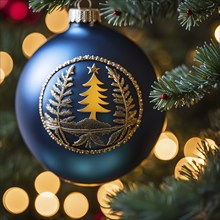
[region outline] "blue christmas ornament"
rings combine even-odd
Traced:
[[[72,182],[88,184],[101,183],[113,180],[127,173],[137,166],[141,161],[147,157],[155,143],[162,129],[164,114],[158,112],[153,109],[148,97],[151,87],[156,77],[152,67],[145,55],[135,44],[122,35],[100,24],[100,18],[98,9],[70,9],[70,25],[67,31],[48,40],[30,59],[23,70],[17,87],[16,100],[16,107],[17,119],[21,133],[29,149],[45,168],[50,170],[62,178]]]

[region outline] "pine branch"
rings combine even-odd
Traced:
[[[204,165],[197,165],[195,170],[182,168],[182,172],[185,176],[189,177],[189,181],[177,180],[173,177],[168,178],[159,188],[153,185],[143,186],[138,186],[130,185],[124,190],[115,195],[110,195],[111,200],[110,203],[113,213],[117,213],[122,212],[121,220],[129,220],[133,219],[146,220],[160,220],[169,219],[190,220],[195,219],[200,220],[204,219],[208,220],[215,219],[215,216],[219,216],[220,200],[220,190],[219,186],[220,182],[220,148],[213,149],[204,141],[200,149],[204,156]]]
[[[45,0],[29,0],[29,4],[30,8],[32,8],[34,12],[39,12],[43,10],[43,9],[47,9],[48,12],[52,12],[53,10],[57,8],[58,9],[69,8],[74,5],[74,4],[77,0]]]
[[[220,6],[220,0],[184,0],[186,1],[182,1],[179,5],[178,10],[179,13],[178,20],[181,21],[181,25],[186,27],[187,30],[190,30],[191,26],[192,27],[200,25],[198,24],[205,20],[211,15],[214,13],[218,6]]]
[[[178,1],[174,0],[131,0],[117,1],[109,0],[102,4],[99,4],[102,6],[101,10],[102,14],[108,21],[108,23],[110,23],[116,26],[132,26],[136,25],[138,26],[142,26],[148,23],[152,23],[154,18],[159,17],[165,18],[163,17],[169,18],[173,16],[176,12],[177,11]]]
[[[150,97],[155,104],[154,108],[162,111],[185,106],[189,107],[193,105],[203,98],[212,89],[217,87],[219,83],[220,79],[220,44],[212,42],[208,45],[206,42],[202,47],[197,48],[196,54],[194,60],[200,63],[200,66],[192,66],[193,70],[189,70],[185,65],[183,65],[174,69],[169,72],[167,72],[152,86],[153,90],[150,94]]]

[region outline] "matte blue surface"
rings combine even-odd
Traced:
[[[162,129],[164,118],[164,114],[154,110],[148,99],[151,86],[156,77],[152,67],[145,55],[135,44],[122,35],[98,23],[91,27],[87,24],[78,24],[72,23],[67,31],[52,38],[38,50],[28,62],[24,68],[17,87],[16,100],[16,109],[17,119],[21,133],[29,149],[44,167],[55,173],[62,178],[74,182],[90,184],[95,183],[103,183],[117,178],[125,174],[130,171],[146,158],[154,145]],[[58,145],[48,134],[44,128],[40,119],[39,110],[39,98],[43,83],[44,83],[51,71],[66,61],[82,55],[92,55],[99,56],[118,63],[132,73],[139,86],[143,96],[144,111],[141,124],[130,141],[118,148],[107,153],[91,155],[80,154],[72,152]]]

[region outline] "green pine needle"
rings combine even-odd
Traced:
[[[186,27],[187,30],[190,30],[191,27],[198,26],[202,21],[206,20],[209,16],[213,14],[213,13],[220,4],[220,0],[185,0],[180,3],[178,9],[179,15],[178,20],[181,21],[181,25]]]
[[[30,8],[32,8],[34,12],[39,12],[45,9],[49,12],[51,12],[55,9],[57,8],[58,9],[69,8],[74,5],[74,3],[78,0],[57,0],[53,1],[49,0],[29,0],[29,4]]]
[[[110,0],[100,5],[103,7],[101,9],[102,15],[109,21],[107,22],[116,26],[142,26],[148,23],[152,23],[154,18],[159,17],[165,18],[163,17],[169,18],[175,14],[177,9],[178,3],[178,1],[174,0],[132,0],[116,1]],[[119,12],[119,16],[113,14],[115,10]]]
[[[109,23],[119,26],[142,26],[149,22],[152,23],[153,19],[158,17],[165,18],[169,18],[176,13],[178,8],[179,15],[178,20],[180,20],[182,26],[186,26],[186,29],[190,30],[191,27],[196,26],[201,22],[208,18],[216,9],[220,4],[220,0],[187,0],[183,1],[171,0],[129,0],[119,1],[109,0],[102,4],[101,2],[102,9],[101,7],[102,15],[107,19]],[[48,12],[52,11],[56,8],[61,9],[65,8],[69,8],[75,4],[78,0],[57,0],[53,1],[49,0],[29,0],[29,4],[30,8],[32,8],[34,12],[38,12],[46,8]],[[120,13],[115,16],[114,12],[116,10]]]
[[[196,52],[196,57],[195,55],[194,60],[200,63],[200,66],[192,66],[193,70],[189,70],[185,65],[183,65],[165,73],[152,87],[153,89],[150,94],[150,97],[155,104],[154,108],[162,111],[169,110],[173,108],[177,108],[185,106],[189,107],[193,105],[203,98],[212,89],[217,87],[219,83],[220,79],[220,44],[212,42],[208,45],[206,42],[203,47],[199,47]],[[165,99],[162,97],[166,95]]]
[[[173,177],[167,178],[163,184],[159,188],[153,185],[143,186],[129,186],[124,190],[118,193],[114,196],[110,194],[111,201],[110,203],[113,213],[122,213],[121,220],[130,220],[134,219],[143,220],[162,220],[166,219],[173,220],[179,219],[180,220],[188,220],[193,219],[204,220],[219,219],[215,217],[219,214],[220,202],[220,190],[219,186],[220,182],[220,148],[216,146],[214,150],[205,142],[203,142],[199,149],[204,156],[204,165],[194,163],[195,165],[191,167],[187,166],[183,166],[181,173],[190,180],[186,181],[178,180]]]
[[[186,26],[186,30],[190,30],[191,27],[198,26],[200,22],[206,20],[209,16],[213,14],[220,5],[220,0],[187,0],[183,1],[171,0],[134,0],[116,1],[110,0],[100,5],[104,8],[101,9],[102,13],[108,21],[110,23],[116,26],[142,26],[148,23],[152,23],[153,19],[160,17],[161,18],[169,18],[174,15],[178,10],[179,14],[178,19],[180,21],[182,26]],[[120,12],[118,15],[114,15],[114,10]]]

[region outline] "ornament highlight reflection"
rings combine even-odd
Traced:
[[[60,206],[59,199],[58,200],[57,196],[50,192],[44,192],[37,196],[36,200],[35,201],[35,208],[37,212],[41,215],[45,217],[51,217],[55,215],[58,211]]]
[[[18,187],[14,187],[10,188],[4,193],[3,198],[3,204],[6,210],[9,212],[13,214],[20,214],[24,212],[28,207],[29,203],[29,198],[27,192],[22,189]]]
[[[56,194],[58,191],[60,187],[61,183],[60,184],[60,179],[53,173],[49,171],[42,172],[44,173],[39,174],[35,180],[35,187],[36,191],[40,194],[44,192],[50,192],[54,194]]]
[[[72,192],[74,193],[69,194],[66,198],[64,202],[64,210],[67,215],[72,218],[76,218],[75,219],[83,217],[87,212],[89,208],[89,204],[87,199],[82,193],[76,192]]]

